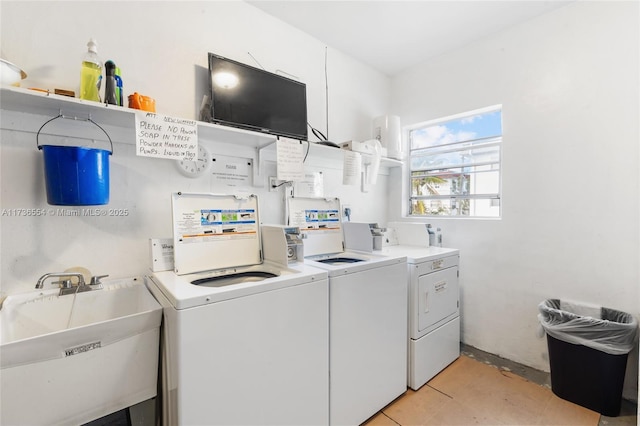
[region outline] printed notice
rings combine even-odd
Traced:
[[[294,183],[294,193],[296,197],[314,197],[318,198],[324,196],[323,176],[322,172],[315,172],[311,173],[305,173],[303,180]]]
[[[136,155],[142,156],[180,160],[182,159],[193,160],[197,159],[198,144],[197,123],[196,121],[165,116],[160,114],[137,112],[135,116],[136,146]]]
[[[249,160],[233,157],[228,157],[220,155],[215,155],[213,163],[213,169],[212,173],[215,183],[224,186],[237,188],[238,187],[246,187],[251,185],[251,161]]]
[[[277,157],[277,179],[287,181],[299,181],[304,179],[304,171],[303,162],[304,158],[303,149],[303,145],[300,141],[286,138],[279,138],[276,143]]]
[[[343,185],[357,185],[359,182],[362,168],[361,161],[361,153],[345,150],[344,151],[343,176]]]

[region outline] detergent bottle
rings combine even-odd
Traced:
[[[100,102],[99,90],[102,76],[102,63],[97,53],[97,43],[95,39],[91,38],[87,44],[88,50],[85,54],[82,61],[80,84],[80,90],[79,97],[82,99]]]

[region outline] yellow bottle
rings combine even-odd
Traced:
[[[80,83],[80,98],[82,99],[94,101],[100,101],[99,91],[100,87],[102,72],[102,63],[97,54],[97,43],[92,37],[87,44],[88,48],[88,52],[84,55],[82,63]]]

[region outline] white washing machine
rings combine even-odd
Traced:
[[[407,257],[409,276],[409,351],[408,384],[414,391],[418,389],[460,356],[459,277],[459,250],[450,248],[430,247],[426,224],[395,222],[389,224],[384,236],[381,253],[388,255],[402,255]]]
[[[328,281],[326,272],[300,263],[290,265],[262,260],[257,198],[178,193],[173,195],[174,271],[154,272],[148,279],[148,287],[164,308],[162,374],[163,425],[299,425],[328,423],[329,389]]]
[[[330,425],[356,425],[362,423],[406,390],[407,362],[407,275],[406,258],[402,255],[384,256],[345,250],[339,199],[290,198],[288,202],[289,225],[299,227],[303,237],[305,264],[326,270],[329,276],[330,368]]]

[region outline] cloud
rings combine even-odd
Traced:
[[[454,131],[448,128],[444,125],[435,125],[417,131],[413,134],[412,141],[412,149],[444,145],[461,141],[476,139],[476,132],[466,131]]]
[[[469,116],[461,119],[459,120],[461,124],[469,124],[473,123],[476,119],[481,119],[483,118],[483,114],[477,114],[475,115]]]
[[[477,138],[477,133],[472,131],[459,131],[456,135],[456,141],[464,141],[473,140]]]

